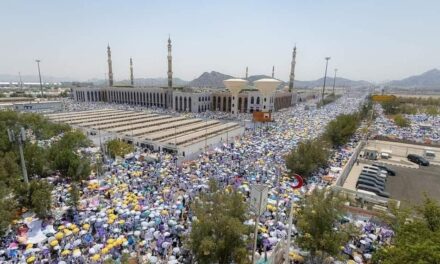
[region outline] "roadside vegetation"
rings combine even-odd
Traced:
[[[325,97],[324,96],[324,100],[317,103],[317,107],[319,108],[325,105],[333,102],[341,97],[343,95],[336,95],[332,93],[333,94],[330,94]]]
[[[373,263],[389,264],[412,263],[440,263],[440,206],[437,201],[425,196],[425,200],[421,205],[408,209],[394,209],[391,217],[390,215],[381,217],[393,228],[395,235],[390,244],[380,248],[373,256]]]
[[[52,123],[41,115],[28,113],[19,113],[12,111],[0,111],[0,216],[0,235],[5,231],[13,219],[17,218],[22,213],[30,210],[43,219],[51,214],[51,197],[52,185],[44,178],[58,174],[61,178],[71,182],[79,182],[90,175],[90,164],[88,159],[78,152],[79,148],[90,146],[91,142],[80,132],[74,131],[67,125]],[[23,147],[24,156],[29,180],[29,184],[24,183],[21,167],[18,144],[9,142],[7,129],[13,129],[17,136],[21,126],[26,130],[26,140]]]
[[[107,149],[109,154],[113,159],[118,156],[119,157],[124,157],[125,155],[130,153],[134,151],[134,149],[133,145],[126,143],[117,139],[112,139],[114,140],[109,140],[107,143]]]
[[[354,134],[362,121],[372,117],[372,102],[368,99],[360,108],[358,112],[351,114],[344,114],[337,116],[337,118],[328,123],[321,137],[316,139],[300,142],[297,147],[292,150],[285,158],[287,167],[291,172],[299,174],[307,179],[318,169],[327,165],[329,157],[330,157],[332,148],[336,148],[347,143]]]
[[[402,115],[400,114],[398,114],[394,116],[393,119],[396,125],[400,127],[406,127],[410,126],[410,121]]]
[[[385,114],[389,115],[404,114],[419,114],[423,113],[434,116],[439,115],[440,111],[440,98],[427,98],[405,97],[397,97],[393,100],[389,101],[381,102],[382,107],[383,107]]]

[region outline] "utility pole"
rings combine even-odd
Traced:
[[[334,70],[335,73],[334,74],[333,91],[333,96],[335,96],[335,86],[336,78],[336,74],[338,70],[336,67]]]
[[[16,138],[15,132],[11,129],[8,129],[7,131],[9,139],[10,142],[13,143],[17,141],[19,148],[20,157],[22,169],[23,178],[25,183],[27,184],[29,183],[25,161],[23,151],[23,143],[25,142],[26,138],[25,131],[23,127],[22,128],[21,126],[19,136],[18,134]]]
[[[37,63],[39,78],[40,86],[41,96],[43,99],[43,89],[41,76],[40,65],[41,60],[38,59],[34,61]]]
[[[321,97],[322,102],[324,101],[324,97],[326,82],[327,70],[328,66],[328,62],[330,59],[330,57],[325,57],[326,63],[325,74],[324,78],[324,82],[322,92],[322,99]]]

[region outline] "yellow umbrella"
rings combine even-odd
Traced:
[[[103,253],[101,254],[107,254],[109,251],[110,250],[106,247],[104,247],[101,252]]]
[[[79,229],[77,228],[76,228],[71,231],[75,234],[79,233]]]
[[[64,255],[69,255],[71,252],[72,251],[65,249],[67,250],[63,250],[61,254],[61,255],[66,256]]]
[[[72,230],[73,230],[77,228],[78,227],[74,224],[73,224],[69,227],[71,231]]]
[[[166,210],[162,210],[161,213],[163,215],[168,215],[168,211]]]
[[[259,231],[263,233],[267,233],[267,229],[264,227],[259,227]]]
[[[36,259],[35,256],[33,256],[29,257],[26,261],[28,263],[33,263],[35,260]]]
[[[124,244],[122,243],[124,242],[122,238],[118,238],[115,243],[118,245]]]
[[[115,242],[115,239],[111,238],[107,240],[107,244],[111,244]]]
[[[58,230],[66,229],[65,228],[65,226],[64,225],[60,225],[58,228]]]
[[[304,258],[296,253],[294,252],[290,252],[290,254],[289,255],[292,260],[302,262],[304,261]]]
[[[98,254],[93,255],[91,258],[93,261],[98,261],[100,259],[100,255]]]
[[[89,230],[90,226],[89,224],[85,224],[81,227],[84,228],[82,229]]]
[[[50,243],[51,246],[54,247],[58,245],[58,240],[52,240]]]
[[[28,245],[27,243],[26,249],[31,249],[33,246],[32,242],[31,244],[30,242]]]
[[[125,224],[125,220],[121,220],[120,219],[119,224],[123,225],[121,224]]]
[[[64,236],[65,235],[61,232],[59,232],[55,234],[55,238],[59,240],[61,240]]]

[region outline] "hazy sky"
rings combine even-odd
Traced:
[[[189,80],[199,76],[202,72],[214,70],[236,76],[244,76],[245,67],[249,65],[249,74],[270,74],[273,64],[276,68],[276,77],[287,81],[289,73],[292,49],[296,42],[298,49],[296,75],[298,80],[308,80],[323,77],[325,65],[324,56],[331,56],[329,70],[332,74],[335,66],[343,77],[379,81],[402,78],[440,67],[440,1],[408,0],[320,0],[306,1],[302,0],[270,1],[242,0],[220,1],[159,0],[155,1],[69,0],[0,0],[0,7],[0,74],[37,74],[34,59],[40,58],[43,75],[82,79],[103,78],[106,71],[106,47],[109,42],[112,49],[114,75],[116,80],[129,79],[129,57],[133,56],[135,77],[166,77],[166,41],[170,33],[173,43],[173,66],[174,76]]]

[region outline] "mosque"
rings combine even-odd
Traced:
[[[235,113],[251,113],[256,111],[271,112],[292,106],[298,101],[303,101],[307,95],[296,93],[294,89],[294,77],[296,54],[296,47],[293,49],[289,85],[281,89],[274,88],[269,94],[264,90],[267,84],[274,86],[275,81],[279,86],[280,82],[274,79],[274,69],[272,70],[272,78],[254,81],[253,85],[249,85],[247,80],[248,72],[246,67],[246,77],[243,79],[233,79],[224,81],[226,88],[209,88],[177,87],[173,86],[172,55],[172,47],[171,40],[169,37],[168,42],[168,73],[167,71],[168,82],[166,87],[140,87],[134,85],[133,66],[132,60],[130,57],[130,85],[124,86],[118,86],[114,85],[113,77],[111,51],[110,46],[107,46],[108,68],[108,86],[102,87],[76,87],[72,88],[73,99],[80,102],[103,102],[151,107],[157,107],[167,109],[172,109],[178,112],[193,112],[198,113],[208,111],[219,111]],[[241,84],[239,90],[235,90],[237,84]]]

